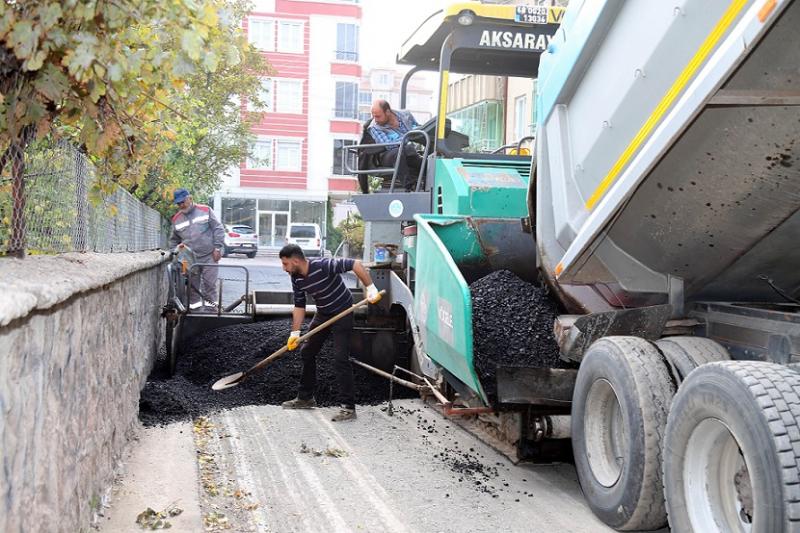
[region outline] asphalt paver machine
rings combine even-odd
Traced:
[[[558,28],[548,26],[549,16],[523,18],[528,8],[459,4],[428,21],[401,49],[400,63],[436,65],[440,72],[440,112],[434,126],[424,191],[363,194],[354,199],[367,222],[395,222],[394,236],[404,251],[390,298],[403,305],[412,326],[415,365],[453,403],[476,414],[474,422],[492,426],[489,442],[512,443],[517,454],[538,450],[530,444],[552,437],[569,438],[580,483],[591,509],[607,524],[621,530],[657,529],[669,523],[674,531],[800,531],[800,258],[795,244],[800,222],[800,179],[798,157],[800,58],[800,2],[787,0],[689,0],[671,3],[620,1],[572,2]],[[473,364],[470,280],[503,267],[547,285],[563,310],[553,327],[562,357],[579,369],[536,373],[523,369],[498,374],[498,403],[490,406]],[[538,77],[534,158],[461,154],[445,116],[448,80],[454,69],[483,66],[492,74]],[[503,64],[509,42],[538,42],[538,38],[516,37],[515,31],[546,34],[547,51],[516,62]],[[485,42],[497,59],[484,62]],[[557,410],[547,399],[561,401]]]

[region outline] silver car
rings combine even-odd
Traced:
[[[225,225],[226,230],[224,244],[223,256],[227,257],[228,255],[233,253],[244,254],[251,258],[256,256],[258,249],[258,237],[253,228],[246,225]]]

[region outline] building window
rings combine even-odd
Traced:
[[[384,71],[373,71],[370,77],[371,85],[373,89],[386,90],[391,90],[393,86],[394,82],[394,76],[392,72]]]
[[[221,199],[222,217],[223,224],[234,225],[247,225],[253,228],[256,228],[256,200],[252,199],[245,199],[224,197]]]
[[[275,111],[279,113],[287,113],[298,114],[302,113],[303,105],[303,100],[302,81],[298,80],[276,80],[276,94]]]
[[[334,115],[337,118],[356,119],[358,115],[357,110],[358,84],[354,82],[336,82],[336,95]]]
[[[319,224],[324,236],[326,211],[326,202],[322,201],[299,201],[295,200],[291,202],[291,210],[290,214],[291,222],[312,223]]]
[[[278,140],[276,150],[276,170],[297,171],[301,171],[301,148],[302,144],[300,141],[288,140]]]
[[[377,92],[373,93],[375,100],[379,99],[388,101],[392,107],[399,107],[396,105],[395,99],[393,94],[388,92]]]
[[[358,37],[359,31],[359,27],[354,24],[349,24],[339,23],[337,26],[337,36],[336,59],[340,60],[357,62],[359,57]]]
[[[251,169],[272,169],[273,165],[273,139],[261,138],[253,143],[250,156],[247,161],[247,167]]]
[[[359,94],[359,104],[362,105],[370,105],[372,102],[372,95],[371,91],[360,91]]]
[[[258,199],[258,209],[262,211],[281,211],[286,212],[290,210],[290,200],[273,199],[269,198],[267,199]]]
[[[514,140],[517,141],[528,135],[529,130],[526,109],[527,95],[517,97],[515,100],[514,125],[515,126],[514,133],[515,137]]]
[[[257,48],[263,51],[275,51],[274,20],[250,18],[248,26],[248,41]]]
[[[278,21],[278,51],[289,53],[301,53],[304,51],[303,34],[303,24],[298,22]]]
[[[259,109],[253,102],[248,102],[248,107],[250,110],[269,111],[273,111],[273,97],[274,99],[273,87],[274,83],[272,79],[268,78],[261,78],[261,87],[258,93],[258,98],[262,105]]]
[[[351,173],[347,171],[345,163],[346,161],[352,170],[357,168],[357,161],[356,154],[349,152],[345,155],[343,148],[346,146],[356,145],[357,141],[346,139],[334,139],[333,143],[333,169],[332,174],[337,175],[350,175]]]

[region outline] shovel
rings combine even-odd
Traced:
[[[220,379],[212,385],[212,390],[222,390],[233,387],[241,383],[249,376],[280,358],[289,350],[286,344],[283,347],[243,372],[239,372]],[[320,331],[326,328],[358,308],[368,304],[369,300],[365,298],[351,307],[343,311],[298,338],[298,345]],[[378,292],[381,296],[385,294],[385,289]]]

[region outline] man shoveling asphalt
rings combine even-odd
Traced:
[[[317,311],[309,327],[312,329],[353,305],[352,295],[345,285],[341,274],[352,270],[366,288],[365,296],[373,305],[382,298],[368,273],[359,260],[322,258],[307,260],[299,246],[290,244],[282,248],[279,254],[284,271],[290,274],[294,293],[294,304],[292,330],[286,346],[290,351],[297,348],[301,325],[305,317],[306,292],[314,297]],[[283,407],[289,409],[308,409],[316,407],[314,396],[316,385],[316,357],[328,335],[333,334],[335,366],[342,409],[331,419],[335,422],[356,419],[352,366],[349,361],[350,353],[350,338],[353,325],[353,318],[351,313],[306,341],[301,350],[303,366],[298,395],[295,399],[282,403]]]

